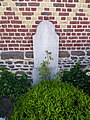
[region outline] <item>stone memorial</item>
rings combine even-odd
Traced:
[[[33,77],[33,81],[34,85],[36,82],[37,84],[40,79],[39,73],[39,69],[41,66],[41,62],[42,64],[43,60],[45,60],[46,55],[46,51],[53,53],[51,55],[51,57],[54,59],[50,61],[49,67],[51,71],[51,76],[52,76],[57,72],[59,68],[58,67],[58,57],[59,41],[59,36],[55,33],[55,29],[54,25],[50,22],[46,20],[45,22],[45,20],[43,21],[38,25],[36,33],[33,37],[33,46],[34,58],[34,62]]]

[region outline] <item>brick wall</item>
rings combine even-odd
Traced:
[[[4,66],[14,72],[17,72],[17,74],[21,74],[24,70],[28,75],[30,79],[32,78],[33,60],[33,41],[32,36],[36,33],[36,29],[39,23],[43,20],[48,20],[52,22],[55,26],[56,33],[59,35],[59,64],[60,68],[68,68],[72,66],[79,60],[84,68],[85,68],[90,65],[90,0],[0,0],[0,66]]]

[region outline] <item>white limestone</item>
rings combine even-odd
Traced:
[[[51,57],[54,59],[50,61],[50,65],[49,66],[52,71],[52,74],[55,74],[58,68],[58,53],[59,41],[59,37],[55,32],[55,28],[53,24],[51,22],[47,21],[43,20],[45,21],[43,21],[38,25],[36,34],[33,37],[33,42],[34,58],[34,62],[33,77],[33,82],[35,83],[39,82],[37,81],[40,80],[40,76],[39,75],[38,70],[41,66],[41,64],[43,61],[44,59],[45,61],[46,53],[45,51],[52,52]]]

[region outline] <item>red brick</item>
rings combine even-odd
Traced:
[[[57,0],[57,2],[61,2],[61,0]],[[54,0],[54,1],[55,1],[56,0]]]
[[[76,16],[85,16],[85,13],[76,13]]]
[[[9,47],[19,47],[19,44],[8,44]]]
[[[79,21],[70,21],[70,24],[79,24]]]
[[[39,20],[43,20],[43,16],[39,16],[38,19]]]
[[[15,15],[15,12],[4,12],[5,15]]]
[[[45,16],[44,19],[45,20],[49,20],[49,18]]]
[[[30,8],[25,8],[26,11],[30,11]]]
[[[0,44],[0,47],[7,47],[7,44]]]
[[[12,28],[14,26],[12,25],[8,25],[8,28]]]
[[[71,8],[67,8],[67,12],[72,12],[72,9]]]
[[[2,20],[1,22],[0,20],[0,24],[9,24],[11,22],[8,20]]]
[[[84,46],[89,46],[90,48],[90,44],[84,44]]]
[[[67,2],[67,0],[62,0],[63,2]]]
[[[25,33],[21,33],[21,36],[25,36]]]
[[[4,29],[0,29],[0,32],[4,32]]]
[[[61,8],[56,8],[56,11],[61,11]]]
[[[90,8],[90,5],[88,5],[88,8]]]
[[[8,20],[9,20],[13,19],[13,16],[8,16]]]
[[[18,32],[28,32],[28,29],[18,29]]]
[[[3,36],[8,36],[8,33],[3,33]]]
[[[75,32],[83,32],[85,30],[83,29],[75,29]]]
[[[11,7],[6,7],[6,10],[11,11],[12,10]]]
[[[86,0],[86,3],[90,3],[90,0]]]
[[[31,8],[32,11],[36,11],[36,8]]]
[[[88,39],[88,37],[81,36],[81,37],[78,38],[80,39]]]
[[[26,28],[25,25],[21,25],[21,28]]]
[[[79,2],[79,0],[74,0],[74,2]]]
[[[7,19],[7,17],[5,16],[0,17],[3,19]]]
[[[14,20],[19,20],[19,17],[18,16],[14,16]]]
[[[14,28],[20,28],[20,25],[14,25]]]
[[[66,7],[75,7],[77,5],[73,3],[74,4],[66,4]]]
[[[16,32],[18,30],[14,29],[6,29],[6,32]]]
[[[67,28],[71,28],[71,25],[67,25]]]
[[[30,29],[30,32],[36,32],[36,29]]]
[[[26,20],[31,20],[31,17],[26,17]]]
[[[49,8],[44,8],[45,11],[49,11]]]
[[[19,8],[20,11],[24,11],[24,8]]]
[[[30,47],[30,44],[22,44],[24,43],[20,44],[20,47]]]
[[[66,20],[66,17],[61,17],[61,20]]]
[[[77,25],[77,28],[82,28],[82,25]]]
[[[90,24],[90,21],[81,21],[80,24]]]
[[[11,23],[14,24],[22,24],[22,21],[16,20],[11,20]]]
[[[77,17],[73,17],[73,20],[77,20]]]
[[[14,33],[9,33],[9,36],[14,36]]]
[[[74,46],[83,46],[83,44],[74,44]]]
[[[69,13],[64,12],[66,13],[61,12],[60,11],[59,16],[69,16]]]
[[[68,0],[68,2],[73,2],[73,0]]]
[[[86,17],[84,17],[84,20],[88,20],[88,18]]]
[[[15,40],[12,40],[11,43],[15,43]]]

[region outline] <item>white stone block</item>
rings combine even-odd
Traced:
[[[42,63],[44,59],[45,61],[46,54],[45,50],[46,51],[53,53],[51,55],[51,57],[54,59],[50,61],[50,63],[49,67],[56,71],[56,67],[58,70],[58,57],[59,41],[59,37],[55,32],[55,27],[51,22],[47,21],[43,20],[45,21],[43,21],[38,25],[36,34],[33,36],[33,42],[34,58],[34,62],[33,77],[33,82],[36,83],[35,81],[39,81],[37,80],[41,77],[38,77],[37,69],[41,67],[41,63]],[[56,73],[55,71],[54,73]]]

